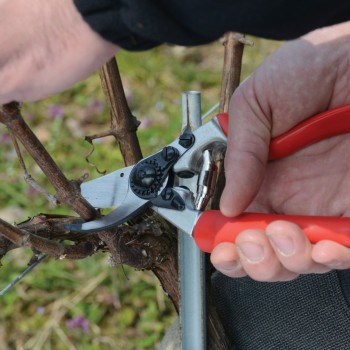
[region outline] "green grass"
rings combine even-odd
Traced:
[[[126,266],[109,267],[108,256],[102,254],[80,261],[72,261],[47,259],[20,283],[17,287],[0,299],[0,349],[117,349],[153,349],[175,317],[174,311],[153,275],[146,272],[136,272]],[[181,126],[181,92],[185,90],[201,90],[203,112],[219,101],[223,51],[220,43],[198,48],[164,47],[141,53],[131,53],[123,52],[118,55],[118,62],[128,100],[133,113],[141,122],[138,134],[144,155],[150,154],[171,141],[179,134]],[[109,115],[99,83],[99,77],[95,74],[64,93],[36,103],[28,103],[23,106],[23,115],[68,177],[77,178],[88,172],[91,178],[99,176],[95,168],[86,162],[85,158],[92,146],[83,140],[85,135],[94,134],[107,128],[109,124]],[[26,184],[5,128],[0,124],[1,151],[0,156],[0,217],[12,222],[20,222],[38,213],[70,213],[65,207],[53,207],[39,194]],[[95,141],[95,150],[89,160],[101,170],[111,171],[123,165],[117,145],[110,139]],[[0,289],[15,278],[25,267],[31,253],[22,249],[10,253],[2,261],[3,266],[0,270]],[[255,40],[254,48],[246,47],[243,69],[243,78],[252,72],[260,63],[266,55],[277,47],[277,43]],[[23,152],[29,173],[40,183],[52,191],[38,167]]]

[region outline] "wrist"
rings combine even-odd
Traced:
[[[6,103],[12,100],[37,100],[62,91],[78,81],[84,79],[112,57],[118,50],[117,46],[104,40],[87,25],[75,7],[72,0],[33,0],[29,2],[25,0],[6,0],[0,4],[0,32],[4,35],[0,35],[0,52],[2,52],[0,60],[0,104]]]

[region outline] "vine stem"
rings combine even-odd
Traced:
[[[230,32],[225,35],[224,42],[224,61],[221,87],[220,112],[228,113],[230,99],[233,93],[240,83],[242,61],[244,45],[246,42],[243,34]],[[207,335],[208,349],[229,350],[231,341],[228,338],[223,325],[217,313],[215,302],[212,297],[210,282],[207,285]],[[225,184],[224,161],[226,147],[219,146],[213,150],[213,158],[217,171],[217,177],[213,197],[209,203],[208,207],[215,210],[219,210],[219,204],[221,196]],[[210,277],[214,270],[207,258],[207,281],[212,281]]]
[[[137,163],[142,158],[142,154],[139,142],[136,133],[139,123],[136,118],[132,115],[126,99],[116,59],[114,57],[102,67],[99,72],[102,86],[111,110],[111,127],[110,134],[116,138],[125,163],[127,166]]]
[[[13,243],[18,247],[28,247],[39,251],[45,254],[61,259],[65,258],[74,259],[81,259],[86,257],[95,253],[96,249],[95,245],[89,242],[85,242],[74,245],[65,245],[43,237],[41,237],[14,226],[1,219],[0,220],[0,233]]]
[[[126,263],[131,266],[149,269],[157,276],[164,290],[172,301],[174,306],[177,311],[179,310],[179,299],[177,255],[177,240],[174,228],[166,224],[162,218],[151,214],[138,216],[132,220],[130,227],[145,226],[149,228],[151,234],[147,236],[139,233],[138,235],[132,234],[132,239],[128,240],[128,244],[124,244],[124,239],[117,239],[109,232],[98,235],[107,245],[115,261],[119,263]],[[132,115],[126,99],[118,66],[117,61],[113,58],[102,67],[99,72],[102,86],[111,110],[111,126],[107,134],[113,135],[118,142],[124,161],[127,166],[137,163],[142,157],[142,153],[136,132],[139,124],[136,118]],[[145,246],[150,248],[147,257],[152,257],[153,265],[148,265],[142,256],[145,252],[145,248],[139,244],[145,240]]]
[[[69,206],[85,220],[91,220],[97,216],[97,212],[80,194],[79,189],[75,186],[73,182],[68,180],[50,155],[23,119],[20,112],[20,104],[16,102],[13,102],[0,107],[0,122],[6,125],[13,135],[20,141],[31,156],[47,177],[57,192],[58,199]]]
[[[221,87],[220,108],[221,113],[228,113],[230,99],[234,91],[239,86],[241,77],[242,61],[243,53],[245,45],[253,46],[253,43],[245,38],[244,34],[234,32],[230,32],[225,35],[224,39],[223,44],[225,48],[224,55],[224,62]]]

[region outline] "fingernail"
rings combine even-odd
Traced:
[[[258,262],[262,261],[264,257],[264,250],[262,246],[255,243],[249,242],[238,244],[237,247],[242,254],[250,261],[255,263]]]
[[[240,268],[241,268],[241,264],[237,261],[232,261],[228,262],[225,262],[218,265],[216,265],[216,269],[222,272],[231,272],[236,270]]]
[[[331,261],[324,263],[326,265],[331,268],[336,269],[342,266],[342,262],[338,260],[331,260]]]
[[[282,255],[288,256],[292,255],[295,251],[295,247],[292,238],[282,235],[276,236],[278,235],[272,235],[274,236],[269,236],[269,238],[272,243],[278,250]]]

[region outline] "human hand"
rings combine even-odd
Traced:
[[[248,79],[238,88],[232,98],[230,106],[230,124],[227,153],[225,167],[227,183],[221,201],[221,211],[228,216],[236,216],[244,210],[249,211],[307,215],[316,215],[349,216],[350,204],[346,201],[350,193],[350,188],[346,180],[350,173],[350,167],[343,159],[350,145],[350,138],[346,135],[322,141],[285,159],[267,164],[267,158],[270,139],[287,131],[300,122],[322,111],[338,106],[350,103],[350,89],[348,85],[350,73],[350,23],[346,23],[313,32],[300,39],[288,43],[278,50]],[[290,280],[302,273],[322,273],[334,268],[350,268],[350,249],[330,241],[323,241],[312,246],[298,227],[292,223],[279,221],[269,225],[265,232],[253,229],[241,233],[236,240],[236,244],[225,243],[216,247],[211,256],[214,266],[228,276],[237,277],[248,275],[257,280],[264,281]]]
[[[0,0],[0,105],[15,100],[19,101],[28,100],[37,100],[52,94],[60,92],[89,75],[112,57],[118,50],[117,46],[104,40],[91,29],[84,21],[71,0]]]

